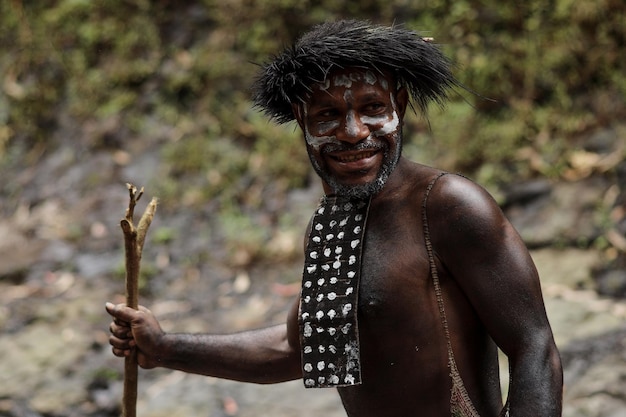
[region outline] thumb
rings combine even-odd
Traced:
[[[107,302],[105,305],[106,311],[112,316],[120,320],[127,322],[131,322],[135,315],[137,311],[129,307],[124,304],[120,304],[114,305],[113,303]]]

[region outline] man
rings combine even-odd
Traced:
[[[404,28],[379,26],[353,20],[319,25],[264,67],[255,85],[255,101],[277,122],[296,120],[302,130],[311,163],[320,176],[325,194],[309,225],[302,291],[282,325],[230,335],[164,333],[148,309],[136,311],[120,305],[106,304],[113,318],[110,341],[115,355],[122,356],[137,348],[140,365],[145,368],[162,367],[247,382],[274,383],[301,378],[306,387],[336,387],[349,417],[466,416],[557,416],[561,415],[562,375],[560,361],[545,311],[538,276],[525,245],[492,198],[484,190],[467,179],[409,161],[401,156],[403,116],[410,103],[425,111],[429,101],[444,102],[448,88],[458,85],[450,72],[449,63],[433,43]],[[507,404],[503,407],[499,382],[497,346],[508,356],[511,378]]]

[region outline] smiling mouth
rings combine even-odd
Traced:
[[[345,154],[331,155],[331,157],[339,162],[343,163],[347,163],[354,162],[374,156],[377,152],[375,149],[370,151],[361,152],[350,154]]]

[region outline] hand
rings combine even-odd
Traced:
[[[160,365],[162,353],[163,338],[164,334],[157,320],[149,309],[139,305],[139,310],[132,309],[123,304],[115,305],[111,303],[106,303],[106,310],[113,318],[110,327],[111,334],[109,340],[114,355],[120,357],[125,357],[130,355],[131,349],[137,349],[137,358],[139,366],[145,369],[150,369]]]

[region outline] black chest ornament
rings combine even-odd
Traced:
[[[359,336],[357,317],[359,282],[361,271],[361,258],[369,205],[370,201],[338,196],[324,196],[313,217],[305,257],[299,315],[300,337],[304,384],[306,388],[339,387],[361,384],[361,370]]]

